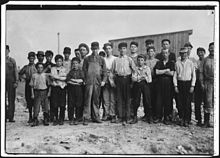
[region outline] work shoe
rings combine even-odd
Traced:
[[[136,124],[138,121],[137,117],[133,117],[135,118],[129,123],[132,124]]]
[[[184,120],[182,118],[179,123],[180,126],[184,126]]]
[[[33,121],[32,117],[31,116],[27,122],[28,123],[32,123]]]
[[[201,120],[198,120],[197,124],[196,125],[200,127],[202,126]]]
[[[129,124],[131,124],[131,122],[135,119],[128,119],[126,122]]]
[[[149,124],[153,123],[153,118],[151,117],[150,116],[147,120],[147,121]]]
[[[126,126],[126,121],[122,121],[122,125],[125,126]]]
[[[74,125],[75,121],[74,120],[70,120],[69,125]]]
[[[102,119],[102,121],[108,121],[110,119],[106,116],[105,115]]]
[[[96,119],[92,122],[98,123],[102,123],[103,122],[99,119]]]
[[[157,118],[152,122],[156,123],[160,123],[161,121],[161,119]]]
[[[189,127],[189,122],[185,121],[184,125],[185,127]]]
[[[74,121],[74,125],[78,125],[80,123],[77,121],[78,120]]]
[[[34,118],[34,122],[33,120],[31,127],[38,126],[39,122],[37,118]]]
[[[83,119],[83,125],[88,125],[88,120],[84,118]]]
[[[58,124],[58,120],[54,120],[53,122],[53,126],[59,125]]]
[[[120,119],[119,117],[116,121],[116,123],[121,123],[122,121],[121,117]]]
[[[59,121],[59,125],[63,125],[64,123],[63,119],[60,119]]]
[[[116,117],[114,115],[111,120],[111,123],[116,123]]]

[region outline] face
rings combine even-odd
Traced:
[[[154,53],[154,49],[149,49],[147,53],[149,57],[153,57],[155,52]]]
[[[146,46],[146,49],[153,46],[155,45],[152,43],[148,43],[144,46]]]
[[[42,73],[44,68],[43,69],[43,65],[41,64],[39,64],[37,68],[38,73]]]
[[[130,48],[131,53],[136,53],[138,49],[139,48],[135,45],[131,45]]]
[[[6,52],[5,53],[7,58],[9,56],[10,50],[8,49],[6,49]]]
[[[81,56],[80,51],[75,51],[75,56],[79,58],[81,58]]]
[[[210,55],[214,55],[214,45],[211,45],[209,48]]]
[[[92,53],[98,54],[99,50],[98,48],[92,48],[91,51],[92,49]]]
[[[162,54],[164,58],[164,59],[168,59],[168,50],[166,49],[167,50],[162,50]]]
[[[198,51],[197,54],[200,59],[204,58],[205,52],[203,51]]]
[[[187,57],[188,56],[187,52],[183,52],[185,53],[180,53],[181,60],[185,60]]]
[[[64,53],[64,57],[65,59],[69,59],[70,55],[69,53]]]
[[[63,60],[62,59],[58,59],[56,62],[56,66],[58,67],[62,66],[63,62]]]
[[[51,61],[53,57],[52,55],[48,55],[47,57],[46,55],[46,59],[48,62],[52,62]]]
[[[107,46],[105,49],[105,53],[106,51],[107,56],[112,55],[112,47],[111,46]]]
[[[189,49],[188,50],[187,55],[190,56],[192,48],[189,46],[185,48]]]
[[[34,56],[30,56],[28,59],[29,61],[29,63],[33,64],[35,60],[35,57]]]
[[[42,55],[38,55],[37,58],[39,62],[43,62],[44,58],[44,56]]]
[[[138,57],[137,62],[139,66],[143,66],[145,61],[144,58],[139,58]]]
[[[126,47],[122,47],[120,48],[119,49],[120,55],[125,55],[127,52],[127,48]]]
[[[74,69],[78,69],[79,65],[78,61],[73,61],[72,64],[72,68]]]
[[[164,41],[162,44],[163,49],[169,49],[170,47],[170,43],[168,41]]]
[[[80,53],[82,58],[84,58],[88,53],[87,49],[84,47],[80,47],[79,50],[80,48]]]

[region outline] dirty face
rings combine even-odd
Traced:
[[[145,61],[144,58],[140,58],[140,56],[137,60],[138,66],[141,66],[139,67],[143,66]]]
[[[154,49],[149,49],[147,53],[147,54],[151,59],[153,57],[155,53]]]
[[[63,62],[63,60],[61,59],[57,59],[56,62],[56,66],[58,67],[62,66]]]
[[[76,70],[76,68],[77,70],[79,66],[79,62],[77,61],[73,61],[72,64],[72,68]]]
[[[112,55],[112,52],[113,50],[111,46],[107,46],[105,49],[105,51],[107,55],[107,56]]]
[[[88,53],[87,49],[85,48],[87,47],[81,47],[79,48],[81,56],[83,59]]]
[[[30,64],[33,64],[35,60],[35,57],[34,56],[30,56],[28,59]]]
[[[119,49],[120,55],[125,55],[127,52],[127,48],[126,47],[122,47],[120,48]]]
[[[51,61],[53,57],[52,55],[50,55],[46,56],[46,58],[47,62],[51,62]]]
[[[169,49],[170,48],[170,44],[169,41],[163,41],[162,45],[163,49]]]
[[[214,57],[214,45],[211,45],[209,48],[210,55],[213,55]]]
[[[39,62],[43,62],[44,58],[44,56],[42,55],[37,55],[37,58]]]
[[[197,54],[200,59],[203,59],[205,54],[205,52],[203,51],[198,51]]]
[[[43,65],[41,64],[39,64],[37,68],[37,72],[40,73],[42,73],[44,68],[43,69]]]
[[[136,53],[138,49],[139,48],[135,45],[133,43],[130,47],[131,54],[132,53]]]

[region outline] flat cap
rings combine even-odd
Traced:
[[[37,56],[42,55],[44,56],[44,52],[42,51],[38,51],[37,54]]]
[[[126,47],[127,49],[127,43],[126,42],[122,42],[120,43],[119,43],[118,47],[119,49],[123,47]]]
[[[87,44],[83,43],[81,43],[78,48],[80,49],[81,47],[85,47],[88,52],[89,52],[89,48]]]
[[[130,43],[130,47],[132,45],[136,45],[136,47],[138,47],[138,43],[134,41],[133,41]]]
[[[97,42],[92,42],[91,45],[91,49],[99,49],[99,43]]]
[[[197,47],[197,52],[202,51],[206,52],[204,48],[200,47],[198,49]]]
[[[45,56],[49,56],[52,55],[53,56],[54,55],[52,51],[51,50],[47,50],[45,53]]]
[[[154,45],[154,40],[150,39],[147,39],[145,42],[145,44],[148,44],[153,43]]]
[[[188,48],[184,47],[182,49],[181,47],[179,53],[182,54],[183,53],[187,53],[188,52]]]
[[[189,42],[188,42],[184,44],[184,47],[189,47],[193,48],[192,44]]]
[[[36,56],[35,52],[29,52],[28,54],[28,58],[31,57],[35,57]]]
[[[81,59],[77,57],[73,57],[71,61],[71,62],[76,61],[79,63],[82,62],[79,60]]]

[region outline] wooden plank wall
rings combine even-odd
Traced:
[[[108,41],[113,43],[113,54],[115,55],[119,55],[118,48],[118,44],[121,42],[127,42],[129,48],[131,42],[134,41],[138,42],[139,46],[139,54],[142,53],[146,53],[145,42],[145,40],[149,39],[153,39],[154,40],[154,44],[156,51],[156,53],[159,53],[161,50],[161,43],[162,39],[169,39],[171,42],[171,51],[175,53],[176,53],[177,58],[179,55],[178,51],[179,51],[181,47],[183,47],[185,43],[189,41],[189,35],[193,34],[192,33],[192,30],[186,30],[188,31],[183,31],[171,33],[167,33],[155,35],[143,36],[120,39],[110,40]],[[130,51],[127,52],[130,54]]]

